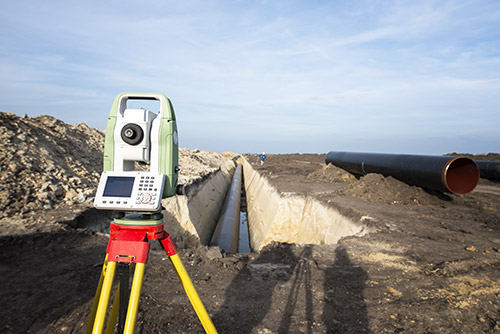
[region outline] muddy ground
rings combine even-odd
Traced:
[[[324,155],[308,155],[270,155],[262,168],[254,155],[248,158],[254,167],[282,192],[314,197],[358,223],[369,227],[372,232],[364,236],[343,238],[338,245],[300,245],[277,243],[266,246],[260,253],[224,255],[216,247],[180,250],[181,257],[219,333],[500,333],[500,184],[485,180],[471,193],[463,197],[431,192],[377,175],[356,178],[334,167],[324,165]],[[12,229],[0,236],[0,299],[4,307],[0,321],[0,333],[84,333],[107,244],[107,236],[81,228],[80,221],[96,219],[96,211],[84,211],[88,217],[65,216],[64,207],[55,213],[40,212],[36,224],[25,222],[0,227]],[[202,333],[202,328],[165,253],[154,248],[150,255],[138,316],[136,333]]]

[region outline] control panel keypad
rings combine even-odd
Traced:
[[[135,171],[133,172],[104,172],[100,183],[104,183],[99,185],[94,204],[97,208],[119,210],[118,209],[144,211],[155,211],[161,208],[161,203],[164,181],[164,177],[161,173],[141,172]],[[111,196],[104,194],[106,185],[108,181],[107,177],[112,177],[116,179],[122,178],[127,179],[122,182],[130,185],[131,189],[128,195]]]
[[[156,176],[141,176],[139,180],[138,191],[136,199],[136,204],[142,205],[155,206],[158,202],[158,187],[155,181]]]

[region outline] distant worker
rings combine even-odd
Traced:
[[[261,165],[262,166],[264,165],[264,161],[267,157],[266,158],[265,152],[262,152],[259,157]]]

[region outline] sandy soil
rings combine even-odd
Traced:
[[[260,253],[224,255],[215,247],[180,250],[181,258],[217,328],[222,333],[496,333],[500,332],[500,184],[482,180],[476,190],[464,197],[429,192],[417,187],[409,186],[392,178],[370,175],[357,179],[334,167],[324,167],[324,155],[270,155],[262,168],[255,157],[249,157],[250,163],[280,191],[312,197],[335,208],[353,220],[370,227],[372,232],[362,237],[343,238],[338,245],[300,245],[277,243],[266,246]],[[1,233],[0,278],[0,299],[5,307],[0,322],[0,333],[83,333],[100,273],[108,236],[78,228],[79,217],[64,217],[63,211],[60,215],[46,216],[44,228],[23,225],[22,234]],[[137,322],[137,333],[199,333],[203,330],[164,251],[153,249],[150,254]],[[91,218],[95,211],[84,211]]]

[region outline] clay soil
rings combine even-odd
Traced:
[[[273,243],[257,253],[228,255],[221,253],[217,247],[202,247],[180,250],[180,256],[219,332],[228,333],[500,333],[500,184],[482,179],[473,193],[463,196],[430,192],[378,174],[357,178],[334,167],[324,165],[324,155],[306,155],[270,155],[262,168],[254,155],[247,159],[281,192],[299,196],[310,196],[332,207],[371,232],[364,235],[344,238],[336,245],[304,245]],[[1,333],[84,333],[106,249],[107,235],[83,229],[85,221],[96,220],[97,212],[81,208],[81,214],[66,215],[62,207],[48,215],[38,214],[37,224],[22,223],[23,229],[16,232],[16,224],[4,225],[0,242],[0,299],[3,306],[0,327]],[[136,333],[199,333],[203,330],[165,253],[153,244],[140,302]]]

